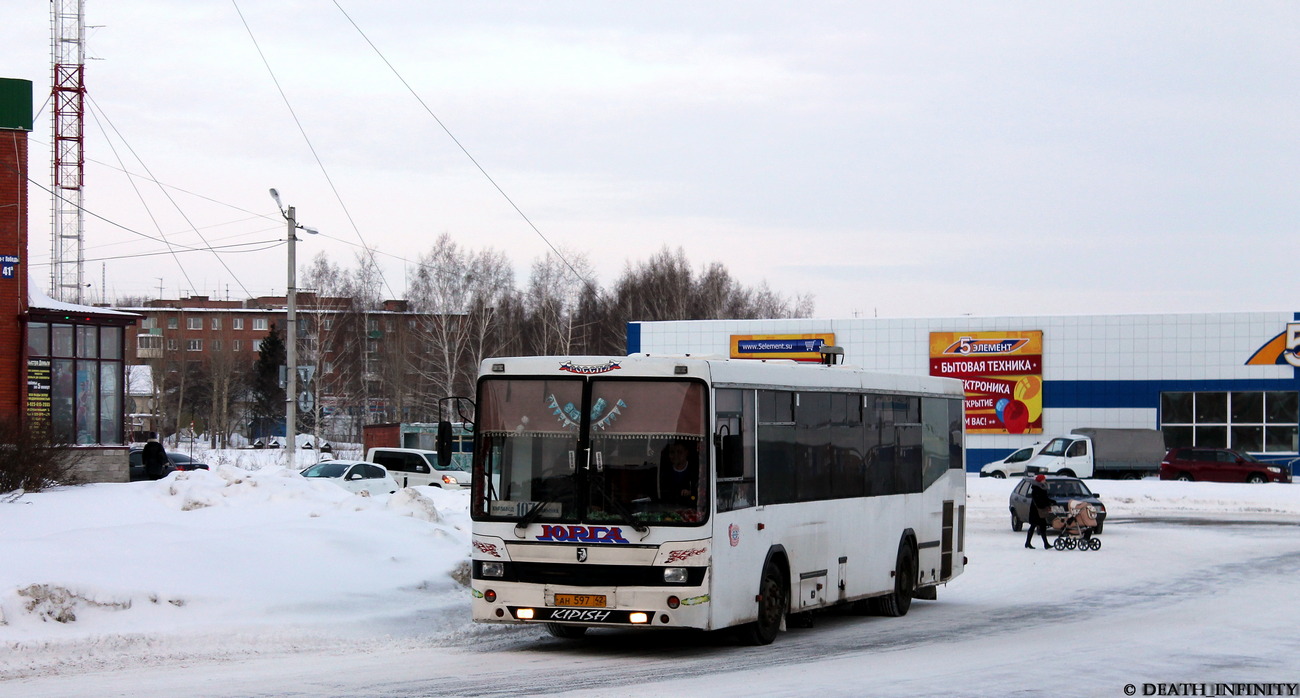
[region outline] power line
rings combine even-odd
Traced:
[[[210,252],[214,254],[243,254],[268,250],[288,244],[285,240],[275,239],[246,243],[238,243],[213,247],[185,249],[177,251],[172,250],[164,251],[128,254],[86,259],[86,262],[105,261],[177,254],[189,252]],[[264,245],[261,247],[254,249],[217,252],[228,248],[245,247],[252,245]],[[50,262],[35,262],[30,266],[48,266]],[[191,283],[191,288],[196,288]],[[249,297],[253,297],[250,292]]]
[[[160,181],[147,174],[140,174],[109,163],[87,157],[87,162],[92,162],[96,164],[119,172],[131,178],[139,178],[158,186],[201,199],[208,202],[246,213],[254,217],[265,219],[269,221],[280,221],[279,216],[272,216],[247,209],[237,205],[215,199],[206,195]],[[28,140],[50,148],[49,143],[30,137]],[[277,227],[283,228],[283,225],[277,223]]]
[[[460,141],[431,109],[400,73],[345,10],[341,6],[337,0],[332,0],[334,4],[348,21],[428,114],[442,129],[469,160],[501,195],[535,233],[556,255],[574,275],[577,279],[589,287],[595,288],[594,284],[580,274],[577,270],[549,240],[493,178]]]
[[[155,228],[167,246],[169,251],[173,250],[170,241],[166,240],[166,236],[148,204],[133,179],[128,178],[129,183],[144,208],[146,213],[153,223]],[[171,256],[190,287],[194,289],[195,285],[189,275],[187,270],[173,251]],[[118,161],[122,165],[122,160],[111,138],[107,138],[107,132],[100,125],[100,131],[106,136],[105,140],[114,156]],[[98,126],[99,124],[98,117],[94,111],[92,111],[92,117],[94,117]],[[106,115],[104,120],[108,120]],[[90,100],[93,105],[93,100]]]
[[[298,129],[328,184],[364,249],[369,250],[370,248],[343,199],[322,159],[319,155],[270,65],[241,10],[236,0],[231,0],[237,12],[276,88],[289,111]],[[371,254],[371,260],[376,272],[391,296],[396,297],[386,278]]]
[[[172,205],[180,216],[184,219],[187,225],[189,225],[191,230],[203,240],[204,244],[210,246],[205,236],[192,222],[172,196],[165,189],[159,188],[162,193]],[[132,155],[150,177],[156,180],[153,176],[147,164],[141,159],[128,142],[116,128],[105,113],[104,118],[117,136],[121,139],[124,146],[130,151]],[[231,277],[248,296],[252,295],[240,279],[219,255],[214,255],[217,260]],[[104,114],[93,98],[89,98],[93,109],[101,114]],[[190,281],[188,275],[182,267],[182,272],[185,273],[187,281]],[[190,285],[192,289],[194,285],[191,280]],[[134,181],[132,185],[134,189]],[[146,204],[146,211],[148,209]],[[177,262],[179,267],[179,260]]]
[[[152,241],[174,246],[185,251],[203,251],[213,249],[212,246],[199,247],[177,243],[170,243],[166,240],[139,231],[114,221],[83,207],[82,210],[87,214],[103,222],[127,232]],[[34,185],[54,197],[60,197],[60,195],[32,178],[28,177],[28,183]]]

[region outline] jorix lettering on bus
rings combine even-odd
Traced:
[[[535,538],[539,541],[599,543],[630,544],[628,540],[624,538],[620,527],[543,525],[541,534]]]

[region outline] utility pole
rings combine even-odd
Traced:
[[[317,234],[318,230],[297,224],[295,207],[282,205],[277,190],[273,188],[269,192],[280,208],[287,224],[287,272],[286,299],[287,311],[285,339],[286,353],[286,441],[285,446],[288,467],[296,469],[296,452],[297,386],[297,340],[296,299],[296,229],[302,229],[311,234]]]

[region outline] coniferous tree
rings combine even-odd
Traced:
[[[254,435],[265,435],[270,433],[269,425],[274,423],[285,414],[285,390],[280,384],[280,367],[286,364],[286,350],[282,335],[276,325],[272,324],[267,335],[261,342],[258,359],[253,366],[253,375],[250,382],[252,387],[252,414],[255,424],[253,431]]]

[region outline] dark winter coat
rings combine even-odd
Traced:
[[[1050,514],[1054,502],[1045,489],[1041,484],[1034,484],[1031,489],[1031,506],[1029,512],[1029,523],[1045,522]]]
[[[150,479],[159,479],[164,475],[169,462],[164,447],[158,441],[149,441],[144,445],[141,456],[145,476]]]

